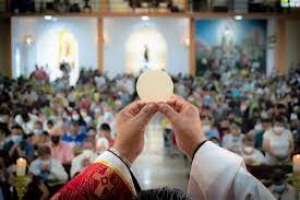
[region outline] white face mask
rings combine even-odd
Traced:
[[[72,119],[76,121],[79,120],[79,115],[72,115]]]
[[[101,109],[99,108],[95,108],[94,113],[96,114],[100,114],[101,113]]]
[[[282,133],[284,129],[283,127],[279,126],[274,126],[273,129],[275,133]]]
[[[244,112],[247,108],[247,106],[245,105],[241,105],[240,110],[241,108],[241,112]]]
[[[256,132],[257,131],[258,132],[262,130],[263,128],[262,129],[262,124],[256,124],[254,128]]]
[[[89,149],[85,149],[87,150],[83,150],[83,152],[82,152],[84,156],[84,157],[88,158],[92,157],[93,153],[93,151]]]
[[[202,128],[203,132],[205,133],[211,130],[211,126],[209,125],[203,125]]]
[[[244,146],[244,151],[249,154],[253,152],[254,148],[250,146]]]

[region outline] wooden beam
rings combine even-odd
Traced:
[[[58,17],[100,17],[98,18],[105,17],[138,17],[146,15],[153,17],[178,17],[195,18],[195,19],[199,18],[203,19],[208,18],[231,18],[237,15],[242,15],[244,19],[267,19],[271,18],[282,19],[296,19],[300,20],[300,13],[281,13],[283,14],[275,13],[246,13],[242,14],[231,12],[188,12],[190,11],[180,13],[164,12],[154,11],[156,10],[142,12],[126,11],[109,11],[109,5],[106,0],[101,0],[100,5],[100,11],[85,12],[77,13],[57,13],[53,12],[43,13],[21,13],[17,14],[11,13],[0,13],[0,18],[23,17],[42,17],[46,15],[50,15]]]
[[[103,19],[101,18],[97,20],[98,24],[97,22],[98,32],[98,41],[97,39],[98,43],[98,69],[102,74],[104,71],[104,65],[103,67],[104,61],[103,63],[104,59],[104,38],[103,31],[104,33],[103,26]]]
[[[276,55],[276,61],[277,65],[276,68],[279,73],[279,74],[284,75],[286,72],[286,55],[285,57],[286,49],[286,43],[285,39],[286,35],[286,25],[285,20],[281,19],[279,19],[277,23],[277,36]]]
[[[194,19],[190,19],[190,26],[189,35],[190,39],[189,52],[189,69],[190,75],[196,76],[196,47],[195,30],[195,21]]]

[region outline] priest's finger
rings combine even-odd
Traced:
[[[185,106],[186,102],[182,97],[176,95],[172,95],[172,96],[167,102],[167,104],[174,108],[177,112],[181,112],[179,111]]]
[[[149,122],[150,120],[154,115],[157,111],[157,110],[155,105],[151,103],[152,104],[148,104],[142,108],[138,114],[136,116],[137,123],[145,124]]]
[[[163,114],[168,118],[169,118],[170,121],[173,122],[177,119],[179,114],[169,105],[167,104],[159,104],[158,107],[159,111]]]
[[[137,115],[146,104],[146,102],[139,100],[141,101],[137,101],[132,103],[126,108],[125,109],[129,111],[131,114],[136,115]]]

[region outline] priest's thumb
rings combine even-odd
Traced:
[[[136,116],[136,118],[139,124],[140,123],[148,123],[155,113],[156,111],[155,105],[153,104],[149,104],[145,106],[141,109],[141,110]]]
[[[177,117],[178,117],[178,113],[170,106],[168,104],[162,103],[163,104],[159,104],[158,107],[159,111],[163,114],[172,122],[174,122]]]

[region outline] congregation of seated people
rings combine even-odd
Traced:
[[[6,199],[15,199],[16,191],[11,189],[13,184],[11,179],[15,176],[16,168],[16,160],[21,157],[26,159],[28,163],[28,175],[32,181],[29,183],[25,199],[49,199],[60,187],[94,161],[96,157],[113,145],[115,137],[115,116],[123,107],[138,98],[135,89],[136,76],[124,74],[113,77],[94,71],[81,71],[78,81],[75,85],[68,84],[68,77],[62,77],[50,83],[47,73],[40,77],[36,71],[28,78],[9,79],[1,77],[0,82],[0,153],[1,195]],[[217,71],[207,72],[201,76],[195,77],[180,75],[172,77],[175,87],[175,93],[186,99],[198,107],[202,123],[202,129],[208,139],[228,150],[242,156],[247,165],[284,165],[291,162],[292,155],[299,150],[300,121],[300,69],[294,69],[286,76],[279,76],[274,73],[268,77],[261,73],[244,70]],[[176,141],[169,122],[159,114],[160,127],[164,134],[164,138],[166,155],[173,155],[176,151]]]

